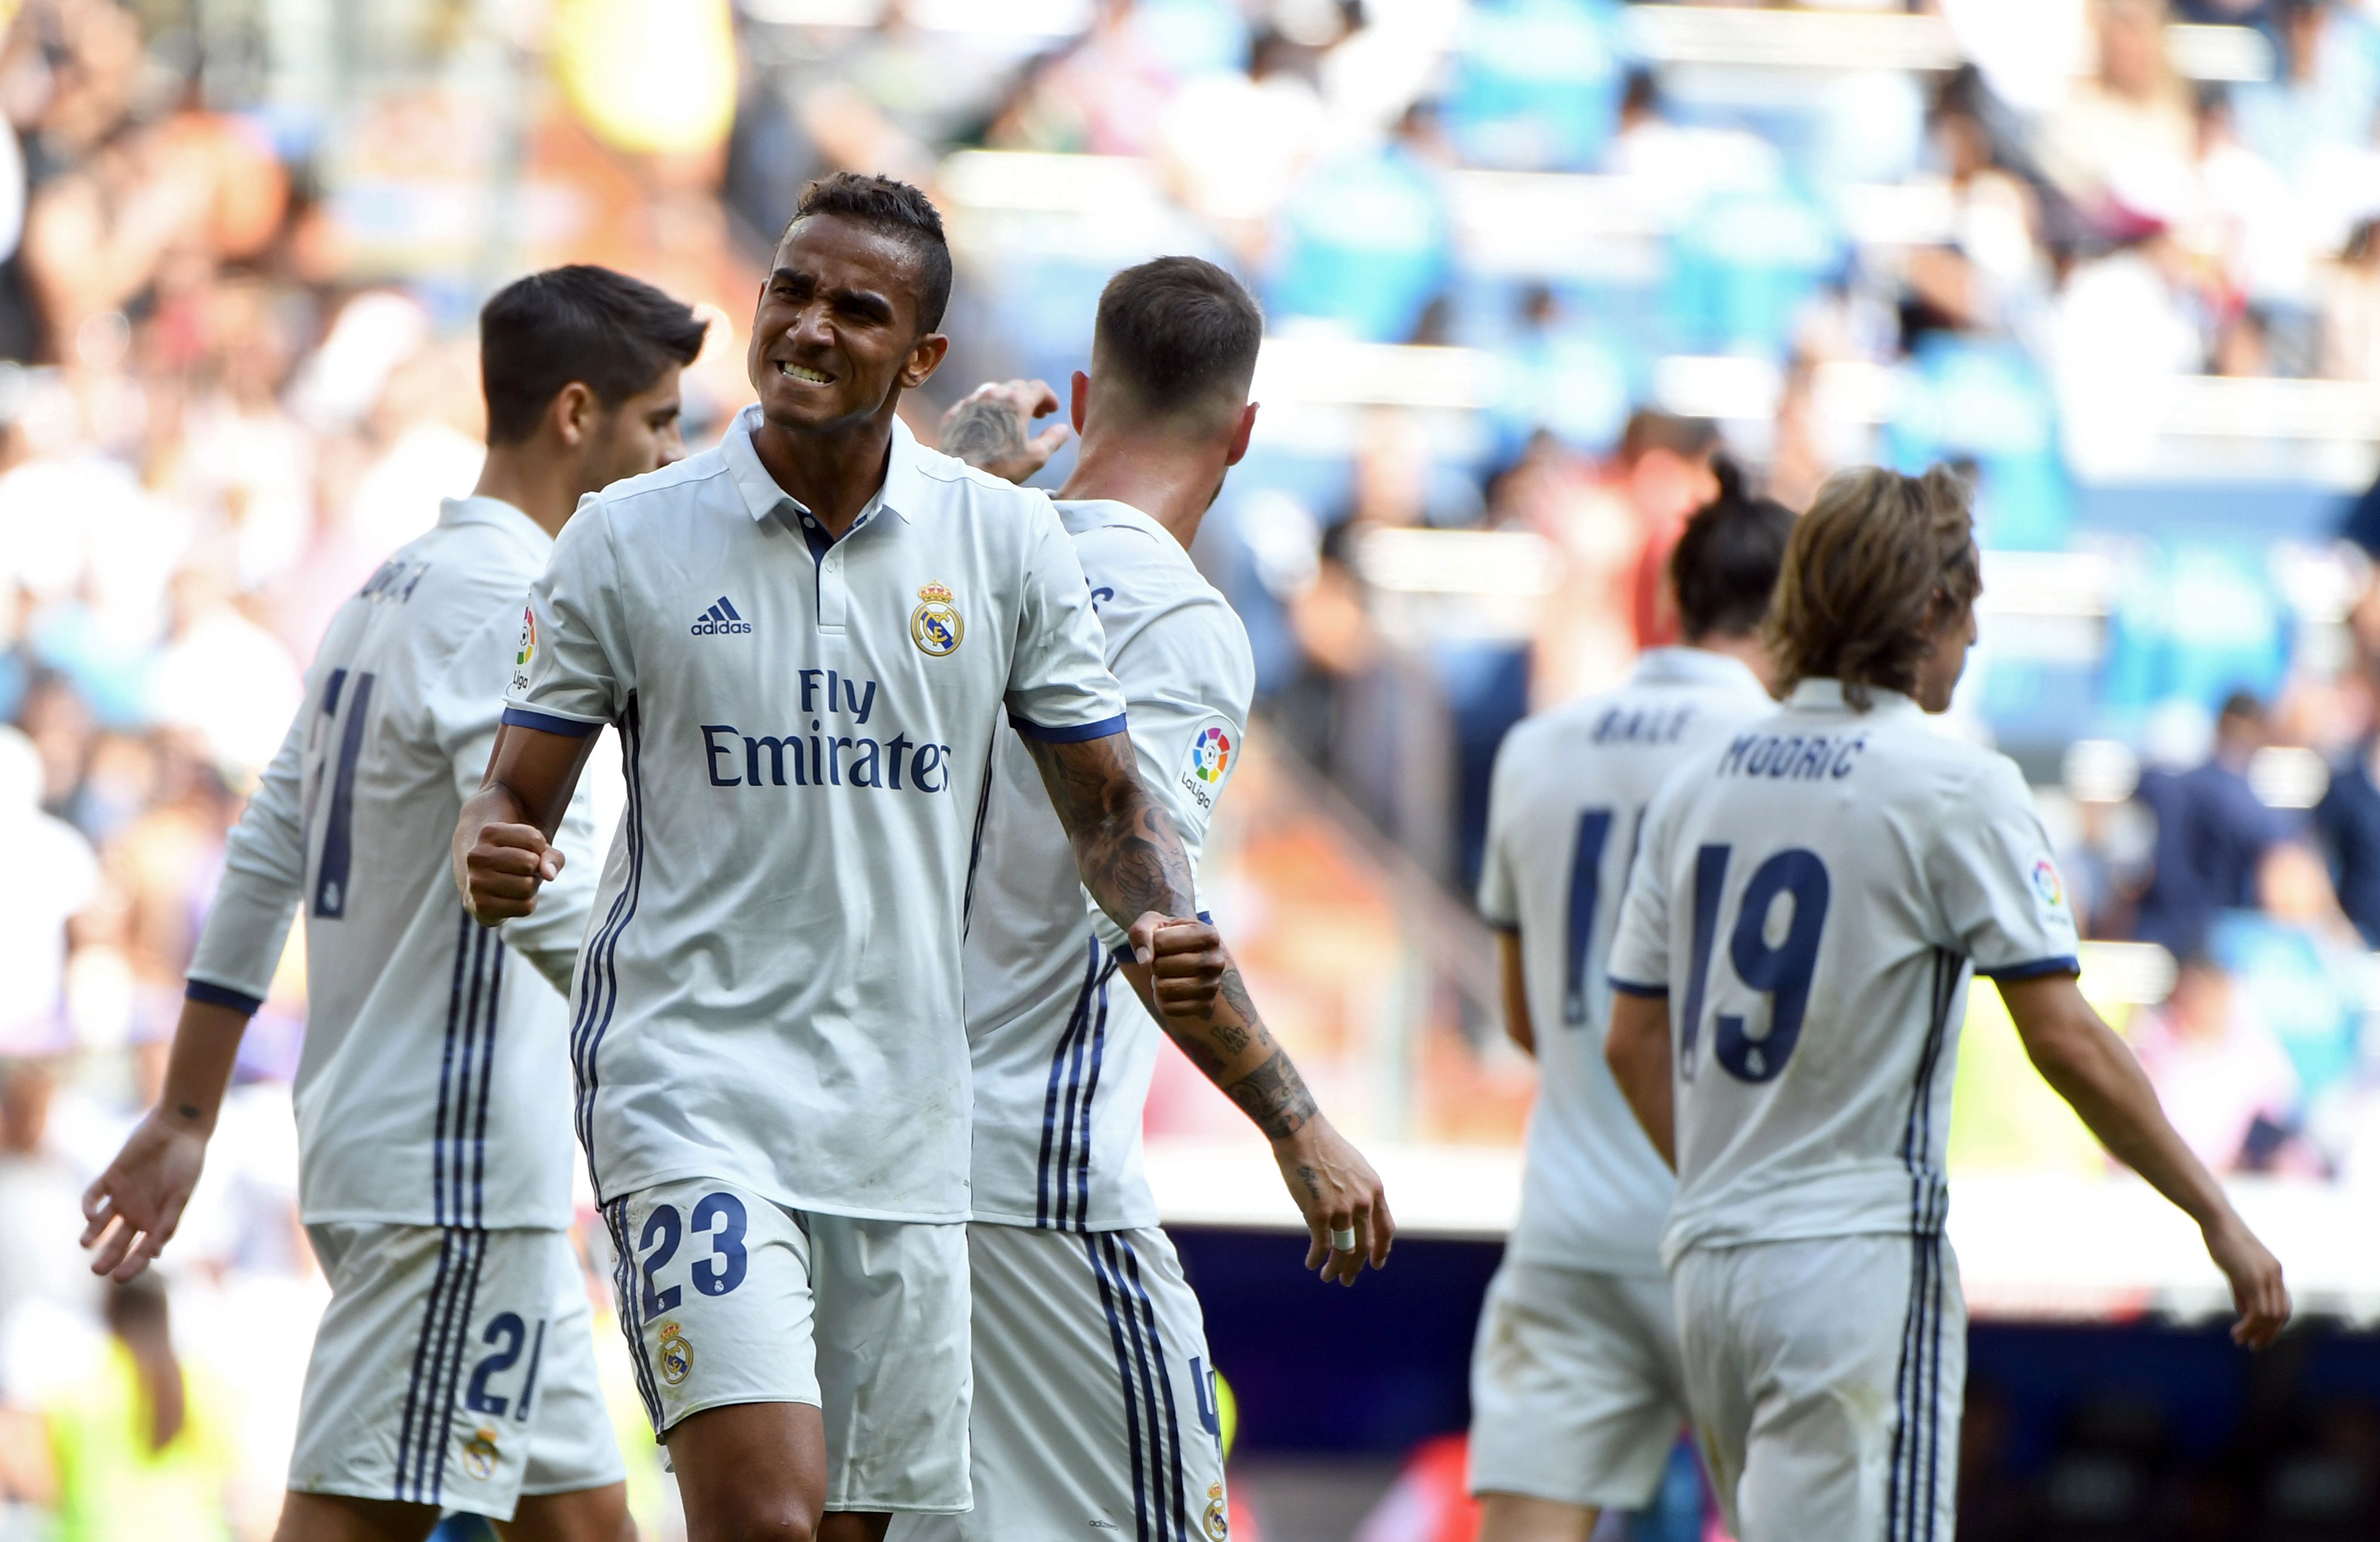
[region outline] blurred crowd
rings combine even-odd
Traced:
[[[1957,716],[2023,748],[2095,937],[2155,942],[2173,962],[2129,1027],[2192,1143],[2223,1168],[2352,1180],[2380,1166],[2380,1050],[2369,961],[2380,933],[2380,607],[2354,547],[2271,540],[2252,491],[2189,539],[2108,541],[2077,489],[2156,454],[2161,382],[2180,374],[2380,381],[2380,6],[2326,0],[1947,0],[1906,9],[1950,42],[1750,91],[1620,0],[1085,0],[1079,5],[585,0],[357,6],[212,6],[196,0],[0,0],[0,1536],[206,1538],[270,1526],[317,1283],[294,1217],[289,1076],[305,1000],[296,947],[248,1041],[202,1201],[174,1246],[173,1293],[100,1293],[80,1270],[76,1198],[155,1086],[189,950],[243,795],[279,740],[317,636],[339,601],[477,475],[480,428],[470,316],[493,281],[564,255],[617,262],[717,310],[722,341],[689,375],[689,442],[706,443],[742,397],[743,307],[801,181],[831,167],[892,171],[937,190],[960,252],[952,358],[914,423],[979,378],[1079,368],[1104,273],[1155,249],[1203,250],[1259,286],[1276,341],[1342,377],[1316,387],[1269,375],[1259,437],[1197,552],[1250,625],[1271,738],[1326,772],[1352,808],[1455,892],[1475,872],[1488,770],[1504,730],[1527,710],[1609,683],[1675,631],[1659,580],[1670,544],[1730,460],[1790,504],[1851,459],[1956,460],[1976,478],[1991,550],[2091,558],[2107,577],[2097,649],[2068,676],[1994,663]],[[1141,203],[1031,160],[1022,193],[990,195],[956,158],[979,151],[1140,168]],[[75,1495],[139,1480],[159,1498],[148,1530],[111,1531]],[[1843,410],[1845,369],[1892,371],[1890,405]],[[160,1403],[175,1343],[206,1345],[178,1411]],[[2208,66],[2174,22],[2231,27],[2232,65]],[[1681,363],[1725,364],[1717,401]],[[1392,364],[1358,345],[1442,347]],[[387,59],[307,65],[341,46]]]

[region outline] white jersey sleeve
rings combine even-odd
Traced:
[[[1668,995],[1671,972],[1669,878],[1678,822],[1677,780],[1673,778],[1647,808],[1639,854],[1632,868],[1608,967],[1609,982],[1616,992],[1642,996]]]
[[[1142,782],[1174,823],[1196,881],[1215,807],[1244,752],[1245,708],[1255,686],[1244,630],[1236,616],[1219,604],[1182,609],[1168,626],[1143,628],[1119,650],[1112,665],[1117,679],[1126,685],[1128,730]],[[1125,933],[1085,893],[1092,923],[1111,951],[1126,948]],[[1203,916],[1208,908],[1202,886],[1196,892],[1196,907]]]
[[[1512,827],[1512,816],[1515,804],[1514,787],[1519,760],[1514,743],[1515,734],[1508,733],[1497,754],[1491,774],[1487,832],[1477,893],[1479,914],[1489,926],[1500,931],[1514,932],[1520,929],[1520,903],[1515,874],[1506,848],[1516,833]]]
[[[317,694],[312,684],[226,844],[222,876],[186,976],[192,998],[253,1014],[266,997],[306,884],[307,849],[301,806],[305,741]]]
[[[589,494],[557,539],[547,565],[531,588],[517,640],[503,712],[503,722],[570,736],[583,736],[615,720],[635,688],[623,618],[616,613],[623,589],[609,521],[600,494]]]
[[[530,625],[506,605],[499,608],[480,629],[456,649],[446,669],[427,687],[423,707],[428,735],[450,762],[457,799],[468,800],[482,784],[504,708],[503,687],[522,650],[515,641],[516,630],[525,636]],[[539,891],[535,911],[501,927],[504,940],[566,998],[570,993],[575,962],[595,892],[599,863],[591,794],[582,780],[553,838],[565,864],[560,876]]]
[[[1112,735],[1125,728],[1123,696],[1105,662],[1104,635],[1076,552],[1055,511],[1043,501],[1029,515],[1038,527],[1026,562],[1005,700],[1011,722],[1021,735],[1050,742],[1074,742]]]
[[[2077,926],[2032,796],[2013,761],[1993,756],[1979,762],[1973,779],[1945,805],[1926,862],[1928,880],[1943,912],[1942,922],[1980,976],[2006,979],[2079,971]]]

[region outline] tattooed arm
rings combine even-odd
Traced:
[[[1202,1074],[1234,1101],[1269,1139],[1286,1186],[1307,1223],[1311,1241],[1305,1267],[1319,1269],[1324,1280],[1351,1284],[1366,1266],[1384,1267],[1395,1232],[1380,1179],[1358,1151],[1323,1117],[1294,1063],[1265,1027],[1236,965],[1227,954],[1216,997],[1204,1010],[1171,1015],[1158,1009],[1148,988],[1148,970],[1127,963],[1123,970],[1164,1029]],[[1354,1245],[1342,1251],[1330,1247],[1332,1231],[1354,1231]]]
[[[1069,435],[1069,427],[1063,420],[1028,438],[1030,421],[1059,408],[1057,395],[1044,382],[1014,380],[1004,383],[983,383],[946,412],[941,426],[941,452],[1020,485],[1042,468]]]
[[[1120,733],[1064,744],[1024,737],[1071,843],[1081,880],[1094,900],[1131,940],[1135,963],[1150,967],[1160,1016],[1199,1010],[1212,1002],[1227,962],[1215,929],[1198,920],[1191,867],[1173,822],[1141,783],[1130,738]]]

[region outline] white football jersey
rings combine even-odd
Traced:
[[[268,990],[295,911],[304,905],[309,1015],[294,1091],[299,1138],[299,1202],[306,1223],[370,1221],[446,1226],[565,1227],[573,1216],[565,998],[591,901],[596,869],[593,822],[585,795],[574,799],[558,836],[565,870],[541,892],[536,912],[492,933],[472,921],[452,882],[449,852],[461,805],[484,778],[527,591],[553,542],[526,514],[493,499],[447,501],[434,528],[395,552],[334,616],[310,674],[305,701],[227,844],[224,875],[188,972],[190,996],[253,1012]]]
[[[602,876],[573,1008],[579,1135],[604,1200],[682,1178],[716,1178],[791,1208],[882,1220],[955,1222],[968,1217],[969,1066],[959,959],[965,884],[1002,710],[1018,732],[1063,742],[1123,732],[1123,710],[1075,552],[1049,501],[920,446],[895,422],[884,484],[843,538],[832,541],[764,469],[751,440],[758,407],[741,416],[717,448],[591,495],[565,531],[535,589],[504,720],[565,735],[620,726],[628,800]]]
[[[1481,913],[1491,925],[1518,934],[1540,1077],[1529,1127],[1520,1216],[1507,1247],[1514,1257],[1572,1269],[1659,1275],[1658,1241],[1675,1183],[1621,1096],[1603,1056],[1609,1015],[1608,960],[1646,807],[1669,774],[1698,750],[1775,708],[1751,670],[1737,660],[1705,650],[1675,647],[1645,652],[1624,687],[1531,716],[1511,731],[1499,752],[1491,787],[1480,890]]]
[[[1852,710],[1834,680],[1806,680],[1780,710],[1686,762],[1654,802],[1609,967],[1615,990],[1668,995],[1671,1012],[1679,1188],[1662,1244],[1665,1263],[1695,1246],[1881,1232],[1935,1234],[1948,1208],[1943,1164],[1955,1062],[1970,971],[2005,979],[2078,970],[2076,926],[2027,786],[2008,758],[1937,735],[1911,698],[1878,690],[1869,711]]]
[[[1032,759],[1014,735],[997,747],[965,947],[967,1016],[975,1072],[974,1209],[976,1220],[1088,1231],[1155,1226],[1159,1217],[1142,1169],[1142,1116],[1161,1033],[1126,981],[1114,977],[1114,959],[1126,940],[1082,889],[1066,839]],[[1109,665],[1123,690],[1132,741],[1144,783],[1176,825],[1195,870],[1214,807],[1240,758],[1254,686],[1254,661],[1244,624],[1168,531],[1146,514],[1121,502],[1080,501],[1055,504],[1076,548],[1105,636]]]

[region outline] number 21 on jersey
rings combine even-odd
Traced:
[[[1830,895],[1830,879],[1822,858],[1804,848],[1778,851],[1754,868],[1742,892],[1735,924],[1728,939],[1727,964],[1745,987],[1770,997],[1769,1022],[1757,1037],[1742,1014],[1719,1012],[1712,1024],[1711,1050],[1724,1070],[1742,1081],[1764,1084],[1780,1075],[1795,1049],[1802,1029]],[[1693,891],[1694,920],[1689,983],[1679,1035],[1681,1076],[1691,1082],[1698,1070],[1704,1005],[1733,855],[1731,845],[1711,843],[1696,851]],[[1770,942],[1772,911],[1787,907],[1781,941]]]

